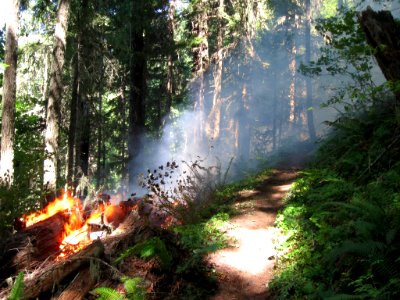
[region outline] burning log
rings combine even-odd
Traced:
[[[59,283],[69,275],[78,270],[87,266],[90,262],[90,258],[94,257],[97,258],[102,257],[104,253],[104,246],[100,240],[97,240],[82,250],[70,256],[66,259],[46,266],[46,267],[39,269],[26,277],[24,281],[24,299],[33,299],[38,297],[43,293],[50,290],[54,285]],[[9,293],[11,289],[7,289],[0,293],[0,299],[5,298]],[[81,293],[83,293],[82,289]]]
[[[9,276],[25,269],[31,269],[37,267],[38,263],[42,262],[59,251],[59,247],[63,237],[65,223],[69,218],[67,214],[63,212],[60,212],[48,218],[29,227],[23,229],[15,234],[6,241],[0,255],[0,279],[2,281]]]

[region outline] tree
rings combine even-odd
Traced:
[[[169,119],[174,93],[174,66],[173,53],[173,49],[170,49],[170,53],[168,53],[167,58],[167,84],[166,88],[167,92],[167,99],[165,107],[165,113]],[[175,27],[176,26],[175,21],[175,17],[176,5],[175,0],[169,0],[168,19],[168,34],[171,45],[174,43]]]
[[[144,0],[136,0],[132,6],[131,37],[130,35],[131,47],[130,84],[129,109],[129,121],[128,152],[129,166],[128,171],[129,175],[129,186],[135,185],[136,176],[135,175],[135,160],[142,149],[141,140],[145,131],[145,96],[146,82],[145,78],[146,60],[144,49],[144,21],[143,16],[145,7]]]
[[[375,12],[369,7],[367,10],[363,11],[359,19],[359,21],[364,32],[368,43],[374,50],[374,54],[381,69],[386,79],[391,82],[395,88],[400,79],[400,40],[399,36],[400,32],[400,26],[396,22],[390,12],[386,11]],[[397,102],[400,103],[400,92],[397,86],[394,90]]]
[[[60,107],[62,99],[63,89],[63,82],[62,78],[66,46],[66,37],[68,25],[68,21],[70,4],[70,0],[59,0],[57,15],[57,19],[54,36],[55,38],[55,43],[52,55],[52,62],[50,78],[49,94],[47,106],[47,112],[45,138],[45,150],[46,158],[44,162],[44,181],[45,189],[49,192],[55,192],[58,173],[57,167],[58,151],[59,119],[60,119]]]
[[[310,141],[314,141],[316,138],[316,133],[314,123],[314,117],[312,107],[312,96],[313,98],[312,89],[312,85],[311,78],[307,76],[306,81],[306,90],[307,94],[306,96],[307,122]],[[305,0],[306,14],[305,38],[305,60],[308,65],[311,61],[311,7],[310,0]]]
[[[199,119],[200,128],[197,128],[194,134],[195,142],[201,145],[204,140],[204,129],[205,87],[205,73],[209,65],[209,61],[208,24],[208,20],[207,1],[203,0],[197,2],[194,8],[195,12],[195,15],[192,21],[192,34],[195,39],[195,42],[192,49],[193,53],[193,60],[194,64],[193,73],[194,77],[193,92],[195,98],[194,103],[194,109],[199,112]]]
[[[15,116],[16,94],[17,53],[18,47],[18,35],[19,19],[18,15],[19,7],[19,0],[6,0],[6,6],[7,8],[6,13],[7,17],[6,24],[5,60],[6,68],[4,78],[2,112],[1,141],[0,166],[0,183],[9,187],[13,184],[14,168],[13,162],[14,158]]]
[[[223,56],[224,48],[223,50],[224,26],[224,0],[219,0],[217,11],[217,17],[218,21],[217,30],[216,55],[214,69],[214,93],[212,103],[212,107],[209,115],[206,129],[208,138],[217,141],[220,135],[221,119],[221,110],[222,100],[221,96],[222,86],[223,60]]]

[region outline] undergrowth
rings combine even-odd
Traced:
[[[119,266],[132,256],[147,260],[157,259],[166,278],[170,278],[162,284],[174,286],[178,282],[179,289],[172,291],[168,291],[168,295],[163,294],[163,299],[207,299],[216,289],[216,280],[213,276],[210,268],[205,261],[206,255],[229,245],[229,241],[222,230],[231,215],[235,213],[231,205],[238,196],[238,192],[244,189],[255,189],[270,176],[270,170],[266,170],[256,175],[250,176],[240,182],[229,184],[215,184],[207,195],[207,205],[201,206],[185,205],[187,214],[191,217],[186,217],[183,224],[171,226],[167,230],[173,233],[175,240],[167,240],[161,235],[136,244],[121,251],[114,261],[114,266]],[[161,198],[166,195],[158,182],[160,177],[153,175],[153,179],[149,178],[147,182],[153,188],[153,192]],[[186,195],[184,203],[196,202],[196,199],[191,199],[190,194],[182,190],[179,195]],[[121,295],[110,289],[104,289],[96,292],[110,293],[118,299]],[[197,180],[204,182],[202,175],[198,173]],[[164,173],[170,171],[167,165],[162,168]],[[180,206],[171,206],[167,209],[180,209]],[[205,179],[211,178],[209,173],[205,172]],[[167,197],[163,197],[163,205],[168,201]],[[193,181],[190,187],[196,187],[197,183]],[[194,213],[197,217],[192,217]]]
[[[277,222],[278,226],[287,236],[286,242],[282,245],[277,274],[270,287],[276,299],[400,299],[400,156],[399,125],[390,107],[383,103],[376,103],[370,107],[355,114],[348,114],[331,124],[334,129],[329,139],[321,146],[318,159],[313,168],[303,172],[303,177],[296,182],[291,193],[286,200],[286,208],[278,215]]]

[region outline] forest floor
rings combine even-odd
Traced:
[[[274,225],[278,211],[284,206],[282,200],[290,189],[293,182],[298,176],[297,171],[287,170],[275,170],[267,180],[256,189],[241,191],[239,199],[234,204],[237,214],[230,219],[229,224],[224,230],[233,241],[233,245],[228,248],[222,249],[209,255],[207,259],[214,269],[218,279],[218,292],[211,299],[216,300],[269,299],[268,284],[272,280],[276,256],[275,244],[279,243],[280,235]]]

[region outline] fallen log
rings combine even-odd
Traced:
[[[90,268],[85,268],[77,274],[77,275],[64,291],[60,295],[57,300],[79,300],[83,299],[86,294],[91,290],[96,283],[96,279],[90,273]]]
[[[51,290],[53,286],[58,284],[65,278],[82,268],[87,267],[90,263],[91,258],[98,258],[104,255],[104,246],[100,240],[97,240],[91,244],[77,253],[76,253],[61,261],[52,264],[48,264],[46,267],[39,269],[25,276],[24,283],[24,290],[23,299],[33,299],[38,297],[43,293]],[[5,299],[11,290],[7,289],[0,293],[0,299]]]
[[[25,228],[11,236],[3,245],[0,255],[0,284],[9,276],[17,273],[22,270],[30,270],[36,268],[38,264],[53,256],[59,251],[59,247],[63,237],[65,224],[68,220],[68,216],[66,213],[60,212],[47,219],[37,223],[29,227]]]

